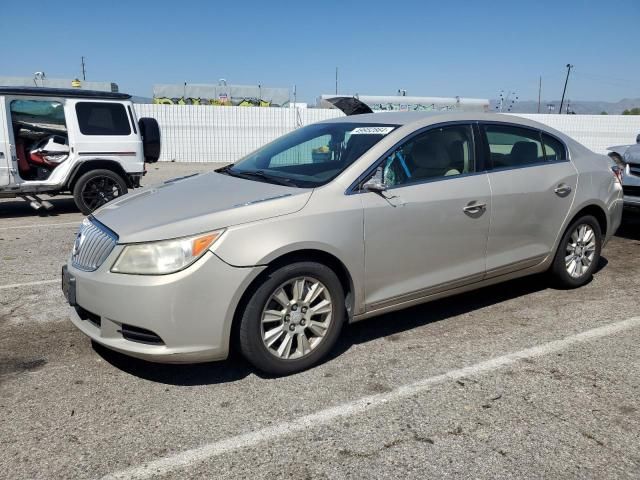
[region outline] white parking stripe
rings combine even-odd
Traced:
[[[576,344],[612,335],[635,327],[640,326],[640,317],[634,317],[523,350],[487,360],[470,366],[454,370],[399,387],[389,392],[365,397],[305,416],[288,423],[279,422],[275,425],[218,441],[149,462],[140,466],[133,467],[107,475],[102,479],[143,479],[166,474],[210,459],[223,454],[250,447],[284,436],[329,423],[337,419],[357,415],[371,409],[415,395],[428,390],[435,384],[489,372],[516,363],[520,360],[549,354],[569,347]]]
[[[8,230],[31,228],[57,227],[63,226],[74,225],[80,225],[81,221],[76,221],[74,222],[69,222],[51,223],[39,224],[25,225],[21,225],[6,227],[0,227],[0,231]]]
[[[0,285],[0,290],[15,288],[29,286],[46,285],[56,283],[60,283],[62,279],[54,279],[50,280],[46,280],[30,282],[2,285]]]

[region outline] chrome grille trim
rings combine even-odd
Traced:
[[[89,217],[83,221],[76,237],[72,254],[72,265],[79,270],[88,271],[94,271],[99,268],[109,255],[117,243],[118,239],[117,235],[92,217]]]

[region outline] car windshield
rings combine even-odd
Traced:
[[[235,164],[219,171],[230,175],[254,180],[300,187],[318,187],[329,182],[378,142],[397,127],[397,125],[337,122],[314,124],[301,128],[279,138],[247,156]]]

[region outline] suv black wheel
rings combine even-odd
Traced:
[[[87,172],[80,177],[75,184],[73,191],[74,200],[77,206],[83,214],[87,215],[106,203],[127,193],[127,185],[124,179],[119,175],[112,171],[104,169],[95,169]]]
[[[318,363],[333,347],[340,333],[345,315],[345,295],[340,281],[334,272],[326,266],[315,262],[297,262],[271,271],[249,298],[240,320],[239,332],[239,347],[244,357],[257,368],[270,375],[286,375],[304,370]]]
[[[566,231],[562,238],[551,267],[551,271],[558,285],[563,288],[577,288],[587,283],[591,278],[599,262],[602,245],[602,235],[599,223],[592,215],[586,215],[575,220]]]

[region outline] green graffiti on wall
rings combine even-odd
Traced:
[[[267,107],[276,106],[269,101],[255,98],[227,99],[217,99],[195,98],[190,97],[186,98],[182,97],[178,98],[156,97],[152,100],[154,104],[167,105],[202,105],[225,106],[233,106],[254,107],[252,106]]]

